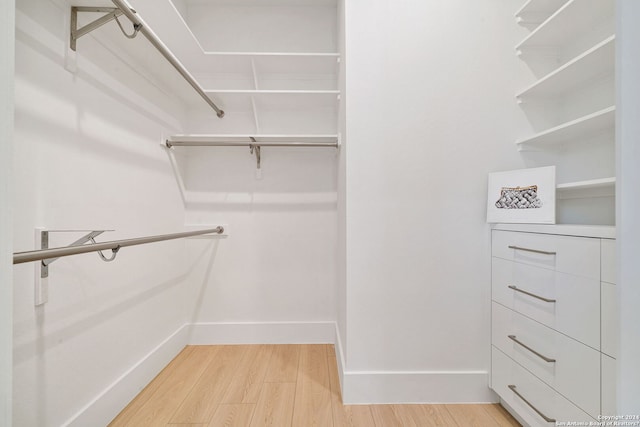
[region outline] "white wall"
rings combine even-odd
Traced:
[[[0,7],[0,60],[0,235],[0,426],[12,426],[12,301],[13,289],[12,244],[12,207],[10,202],[12,194],[13,103],[14,41],[14,19],[15,7],[13,2],[1,2]]]
[[[347,351],[344,393],[346,402],[385,401],[474,401],[494,399],[487,389],[490,347],[490,231],[485,221],[487,172],[523,167],[513,143],[525,121],[514,100],[519,72],[513,48],[519,30],[513,21],[514,5],[495,1],[407,1],[401,6],[389,0],[346,3],[346,91],[346,132],[349,140],[346,145],[347,307]]]
[[[617,10],[617,49],[616,58],[617,80],[617,123],[616,134],[617,144],[617,242],[619,285],[617,286],[620,308],[620,345],[618,363],[618,401],[617,414],[640,414],[640,368],[637,362],[640,358],[640,335],[638,331],[640,323],[640,288],[639,283],[640,269],[637,259],[640,249],[640,224],[637,219],[640,209],[636,188],[640,178],[640,149],[638,138],[640,134],[640,124],[637,119],[640,114],[640,84],[638,77],[640,70],[640,30],[637,25],[640,14],[640,4],[632,0],[620,0],[616,2]]]
[[[335,175],[335,149],[314,149],[262,148],[262,179],[255,179],[256,163],[248,148],[192,147],[174,150],[184,156],[183,162],[186,214],[187,224],[228,224],[230,236],[215,247],[203,240],[189,241],[194,305],[190,308],[192,322],[197,323],[293,322],[297,323],[335,321],[336,188]],[[307,336],[291,336],[292,342],[305,342]],[[205,254],[216,252],[215,263]],[[255,338],[269,341],[269,336]],[[215,342],[219,339],[214,335],[209,338]]]
[[[115,229],[97,239],[101,241],[181,231],[184,221],[184,209],[169,159],[158,143],[165,128],[179,128],[182,108],[154,77],[132,63],[121,60],[117,52],[91,34],[78,41],[77,73],[70,73],[64,69],[65,43],[68,37],[63,2],[19,0],[16,12],[16,94],[14,164],[14,251],[34,249],[34,227],[43,226],[49,229]],[[185,240],[124,248],[113,263],[103,263],[94,253],[60,259],[50,266],[48,304],[34,308],[34,263],[14,267],[14,426],[57,426],[74,419],[94,399],[118,384],[117,380],[187,322],[185,294],[187,267]],[[132,397],[134,392],[161,369],[180,347],[180,343],[164,354],[127,389],[111,395],[112,401],[94,411],[90,422],[84,412],[74,425],[105,425]],[[50,246],[62,246],[70,243],[81,233],[52,233]]]

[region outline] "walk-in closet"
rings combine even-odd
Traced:
[[[367,0],[18,0],[0,3],[0,426],[28,427],[173,426],[523,426],[640,424],[640,205],[635,191],[640,185],[640,3],[635,0]]]

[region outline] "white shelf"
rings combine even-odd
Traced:
[[[170,0],[162,0],[149,3],[142,3],[132,0],[131,4],[136,9],[158,36],[192,74],[249,74],[253,73],[251,62],[254,61],[257,73],[307,74],[336,75],[339,54],[335,52],[269,52],[247,51],[205,51],[183,18]]]
[[[543,47],[556,46],[572,36],[581,34],[592,29],[603,16],[609,16],[613,14],[614,8],[614,4],[612,0],[570,0],[560,8],[519,44],[515,47],[518,51],[534,47]]]
[[[495,230],[514,231],[549,234],[585,237],[603,238],[612,239],[616,239],[616,230],[615,226],[576,225],[570,224],[557,224],[553,225],[541,224],[505,224],[499,223],[492,228]]]
[[[579,138],[586,135],[597,133],[606,129],[613,128],[615,124],[615,105],[607,108],[562,124],[529,137],[521,139],[516,142],[520,149],[530,145],[539,145],[556,144]]]
[[[558,184],[556,188],[559,191],[586,190],[606,188],[614,188],[616,180],[614,176],[610,178],[606,178],[590,180],[574,182],[570,183]]]
[[[534,98],[560,95],[578,87],[601,76],[613,73],[615,61],[615,36],[611,36],[606,39],[547,75],[516,95],[519,100],[525,100],[525,98]]]
[[[173,135],[168,138],[169,141],[179,141],[203,143],[228,141],[229,142],[250,142],[252,137],[258,142],[294,142],[317,143],[334,143],[338,141],[338,134],[180,134],[178,135]]]
[[[546,20],[569,0],[528,0],[515,14],[518,23],[525,24],[534,24],[538,25]]]
[[[520,17],[528,13],[533,13],[548,12],[551,16],[551,14],[559,9],[562,5],[569,0],[527,0],[523,5],[515,14],[516,17]]]
[[[200,60],[192,61],[191,68],[194,73],[201,74],[220,74],[218,73],[252,75],[254,71],[261,75],[268,74],[315,75],[331,75],[336,77],[340,55],[336,53],[323,53],[301,52],[295,53],[273,52],[204,52]]]
[[[339,91],[335,90],[319,91],[275,90],[205,90],[208,96],[215,102],[219,103],[224,110],[233,111],[252,111],[255,106],[262,111],[265,109],[270,111],[287,110],[309,110],[318,109],[337,108],[338,102]]]
[[[556,195],[557,199],[586,199],[602,197],[615,197],[615,177],[610,178],[604,178],[568,183],[558,184],[556,188],[557,192]]]

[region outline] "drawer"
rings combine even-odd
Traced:
[[[492,299],[497,302],[596,349],[600,349],[600,279],[590,279],[492,257]],[[538,296],[555,302],[541,300],[528,294]],[[517,287],[517,291],[508,286]]]
[[[530,233],[514,232],[494,230],[492,236],[492,255],[496,257],[579,276],[600,280],[600,239]]]
[[[547,427],[556,425],[555,421],[560,422],[586,422],[588,426],[594,419],[562,396],[511,359],[495,347],[492,347],[492,385],[494,390],[507,405],[511,407],[526,423],[533,427],[542,426]],[[545,416],[554,421],[547,422],[536,410]],[[508,386],[515,386],[515,390]],[[535,411],[530,405],[536,408]],[[530,403],[528,405],[524,399]]]
[[[602,303],[601,312],[601,332],[602,336],[601,341],[601,351],[606,354],[615,358],[617,357],[617,353],[619,329],[617,302],[616,285],[609,283],[602,282],[601,287],[601,299]]]
[[[616,241],[612,239],[601,239],[601,279],[602,281],[614,284],[617,283],[616,274],[615,256],[616,250],[615,251]]]
[[[595,418],[600,414],[600,352],[584,345],[535,321],[521,315],[493,301],[492,308],[492,344],[576,405]]]
[[[606,355],[602,355],[602,415],[614,415],[618,414],[616,407],[616,360]]]

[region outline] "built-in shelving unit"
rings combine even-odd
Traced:
[[[559,217],[570,222],[580,223],[582,218],[595,218],[586,212],[597,212],[603,216],[595,219],[595,224],[607,224],[614,219],[612,199],[615,195],[614,135],[615,131],[615,39],[614,0],[528,0],[516,14],[516,21],[530,31],[515,47],[516,53],[529,67],[534,80],[527,87],[516,94],[516,98],[532,121],[532,133],[517,139],[516,144],[523,155],[531,157],[531,164],[535,166],[555,165],[561,183],[557,185]],[[564,205],[562,199],[585,199],[579,202],[568,201]]]

